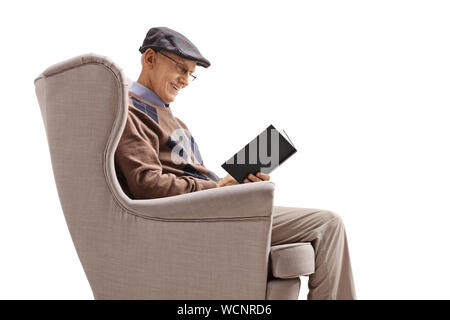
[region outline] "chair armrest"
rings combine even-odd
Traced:
[[[91,263],[95,265],[88,268],[91,275],[90,282],[97,281],[93,288],[96,299],[153,299],[236,300],[265,299],[267,282],[272,219],[271,221],[273,184],[262,182],[199,191],[179,196],[147,200],[131,200],[132,212],[116,207],[114,217],[104,232],[94,244],[96,248],[89,247]]]
[[[120,199],[124,207],[131,213],[144,218],[149,218],[167,220],[219,220],[270,217],[272,213],[275,183],[268,181],[261,182],[242,184],[210,189],[164,198],[144,200],[133,200],[126,198]]]

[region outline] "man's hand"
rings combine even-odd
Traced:
[[[235,180],[229,173],[227,176],[219,180],[217,183],[219,187],[235,185],[235,184],[239,184],[237,180]]]
[[[244,183],[255,182],[264,181],[268,181],[270,180],[270,176],[266,174],[259,172],[255,174],[257,175],[250,174],[247,176],[249,177],[244,179]]]
[[[247,178],[244,179],[244,183],[256,182],[263,181],[268,181],[270,180],[270,176],[266,174],[259,172],[255,174],[257,175],[249,174]],[[219,187],[234,185],[239,184],[239,182],[235,180],[232,176],[228,174],[228,175],[217,182]]]

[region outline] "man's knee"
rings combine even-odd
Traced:
[[[343,225],[343,221],[341,216],[333,211],[327,210],[322,210],[317,213],[320,217],[323,222],[323,224],[330,224],[339,225]]]

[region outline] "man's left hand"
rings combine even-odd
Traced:
[[[249,174],[248,177],[243,180],[245,184],[246,183],[253,182],[268,181],[270,180],[270,176],[266,174],[259,172],[255,174],[257,175]]]

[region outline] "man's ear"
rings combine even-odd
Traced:
[[[144,63],[148,68],[153,69],[155,65],[156,57],[156,53],[153,49],[149,48],[150,49],[147,49],[144,55]]]

